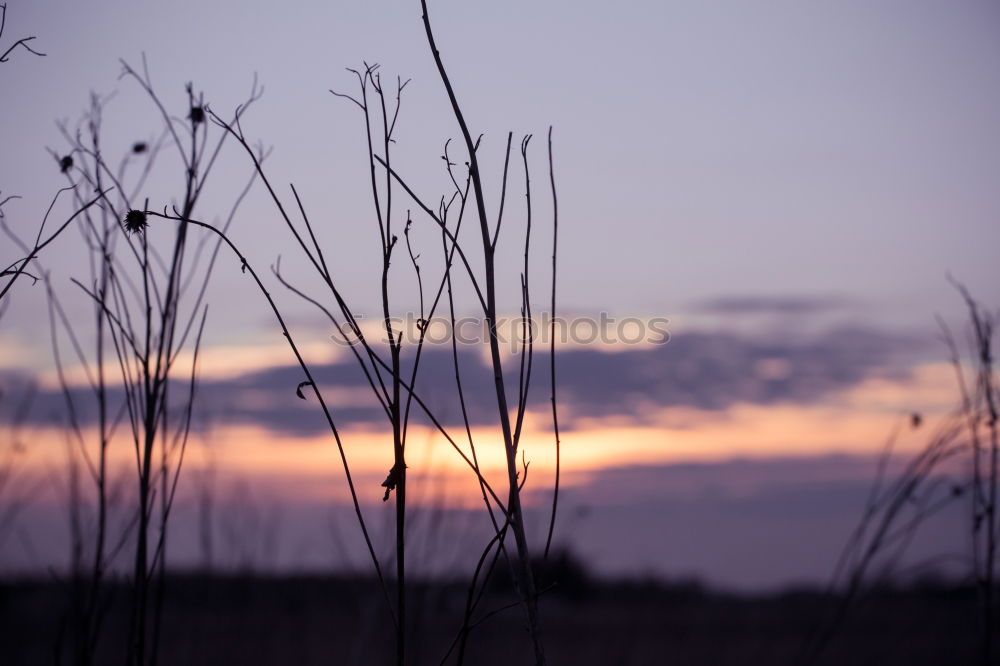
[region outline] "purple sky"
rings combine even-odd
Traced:
[[[719,3],[644,0],[630,3],[432,1],[430,5],[440,48],[481,148],[488,183],[497,183],[507,131],[535,134],[531,161],[540,228],[535,259],[540,280],[547,280],[550,205],[545,184],[545,131],[553,124],[560,213],[560,299],[564,313],[664,316],[675,322],[671,345],[610,356],[590,350],[567,352],[567,399],[586,415],[643,421],[615,396],[647,390],[650,410],[680,405],[722,413],[733,404],[815,406],[837,391],[855,389],[872,377],[907,378],[907,363],[945,356],[926,345],[935,333],[934,313],[959,322],[963,305],[944,277],[949,271],[987,304],[1000,302],[997,268],[1000,202],[1000,7],[990,2],[933,0]],[[120,79],[119,57],[139,67],[144,53],[158,92],[173,114],[186,114],[185,83],[190,80],[223,117],[244,100],[255,73],[266,90],[242,123],[248,137],[275,148],[265,167],[283,194],[293,181],[317,225],[341,288],[362,312],[376,304],[378,246],[368,189],[361,115],[327,90],[353,91],[354,79],[344,68],[379,61],[386,76],[409,78],[394,150],[397,168],[432,201],[449,186],[439,158],[445,139],[459,137],[423,37],[418,1],[269,3],[248,1],[8,0],[7,28],[0,45],[31,34],[44,59],[19,50],[0,69],[0,192],[24,197],[5,206],[6,219],[25,236],[32,234],[54,191],[66,183],[45,148],[63,151],[57,120],[74,127],[93,90],[107,96],[105,150],[113,162],[137,140],[152,141],[162,127],[154,108],[132,80]],[[760,484],[741,496],[728,484],[746,471],[744,463],[723,461],[695,470],[700,504],[657,480],[690,478],[692,468],[626,466],[595,477],[575,492],[608,498],[624,487],[636,493],[581,512],[590,521],[578,546],[606,571],[636,570],[647,564],[603,551],[604,543],[625,543],[619,511],[639,515],[655,528],[642,533],[634,552],[661,552],[668,563],[657,573],[701,573],[728,584],[757,586],[822,577],[838,535],[856,513],[841,501],[862,487],[864,461],[818,458],[803,472],[781,458],[763,464]],[[214,273],[207,338],[213,347],[280,341],[257,293],[226,255]],[[0,329],[2,371],[45,369],[51,366],[44,299],[33,298],[27,281],[16,292]],[[265,195],[255,190],[235,218],[233,236],[261,272],[280,254],[295,277],[296,251]],[[222,218],[250,174],[245,158],[232,149],[222,157],[199,215],[208,221]],[[68,277],[87,273],[76,232],[69,232],[42,258],[73,317],[90,309],[72,298]],[[278,408],[272,416],[236,402],[223,408],[236,420],[287,434],[304,424]],[[827,538],[795,552],[812,519],[781,512],[810,500],[830,509],[819,518]],[[276,296],[304,337],[323,344],[329,332],[283,291]],[[150,208],[166,206],[179,181],[169,162],[149,180]],[[759,361],[802,358],[793,377],[775,381],[752,377]],[[259,398],[270,373],[287,373],[292,387],[298,371],[276,366],[232,380]],[[752,553],[739,569],[714,560],[747,534]],[[670,537],[692,522],[722,524],[720,541],[703,532],[680,544]],[[517,273],[501,285],[507,314],[517,312]],[[767,548],[794,554],[783,571],[768,563]],[[416,307],[414,290],[399,282],[399,310]],[[205,394],[232,398],[237,388],[219,379]],[[755,528],[732,510],[747,496]],[[516,262],[519,247],[503,245],[500,262]],[[523,205],[519,174],[509,204]],[[487,208],[496,210],[498,191],[487,190]],[[658,381],[635,381],[655,371]],[[549,295],[536,291],[539,309]]]
[[[575,2],[431,3],[442,48],[475,131],[485,132],[484,155],[498,170],[505,131],[533,132],[540,181],[545,127],[555,125],[557,172],[561,195],[563,303],[581,310],[678,316],[702,299],[734,295],[846,296],[869,305],[862,315],[889,322],[928,326],[933,312],[957,312],[957,300],[943,277],[949,269],[987,302],[995,301],[1000,169],[1000,41],[1000,9],[988,2],[767,3],[634,2],[624,8]],[[96,3],[10,0],[8,35],[35,34],[46,59],[22,53],[0,71],[4,91],[2,191],[26,197],[8,209],[10,219],[31,228],[60,179],[43,146],[61,146],[53,121],[78,117],[91,91],[119,93],[106,110],[109,152],[156,133],[152,110],[130,81],[117,81],[119,56],[137,65],[145,51],[160,95],[182,106],[184,82],[192,79],[221,113],[242,100],[256,71],[267,91],[244,125],[249,135],[276,149],[268,167],[278,183],[296,182],[316,218],[326,217],[352,249],[372,242],[358,111],[326,91],[353,85],[344,69],[365,59],[412,80],[404,106],[397,153],[402,169],[432,192],[443,190],[443,174],[434,181],[443,140],[457,135],[423,40],[417,2],[300,3],[111,1]],[[263,262],[271,262],[286,239],[269,207],[246,208],[236,233]],[[337,257],[346,289],[364,299],[371,256],[354,250]],[[245,178],[241,161],[219,172],[219,206],[205,205],[206,218],[225,211],[226,194]],[[69,256],[74,248],[63,242],[52,256]]]

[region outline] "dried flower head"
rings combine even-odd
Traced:
[[[390,470],[385,480],[380,485],[385,488],[385,494],[384,492],[383,502],[388,501],[389,498],[392,491],[396,490],[397,486],[401,481],[398,465],[394,465]]]
[[[189,116],[188,117],[193,124],[198,124],[204,122],[205,118],[205,112],[203,107],[199,106],[193,106],[190,110]]]
[[[60,159],[60,169],[61,173],[66,173],[73,167],[74,163],[72,156],[66,155]]]
[[[135,154],[140,154],[145,153],[148,147],[145,142],[135,142],[132,147],[132,152]]]
[[[147,216],[143,211],[133,209],[128,212],[125,218],[123,226],[125,231],[130,234],[141,233],[145,230],[148,225]]]

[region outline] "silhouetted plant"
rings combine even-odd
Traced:
[[[35,282],[39,277],[29,271],[29,267],[41,251],[59,236],[84,211],[98,202],[105,193],[100,191],[97,196],[85,202],[81,200],[79,208],[74,212],[50,235],[43,238],[46,223],[60,195],[64,192],[74,188],[75,183],[71,187],[58,192],[49,207],[38,230],[33,244],[29,246],[8,226],[3,208],[5,204],[20,197],[13,195],[3,196],[0,190],[0,227],[23,255],[12,261],[0,270],[0,278],[7,278],[0,286],[0,318],[6,306],[4,300],[17,280],[23,275],[28,275]],[[7,63],[12,52],[19,46],[37,56],[46,56],[35,50],[27,43],[36,38],[31,36],[17,40],[0,54],[0,63]],[[68,173],[73,165],[73,159],[69,154],[60,158],[60,168],[63,173]],[[2,40],[6,22],[6,4],[0,4],[0,40]]]
[[[996,372],[993,347],[996,330],[996,315],[980,305],[964,285],[952,280],[966,306],[969,318],[968,351],[972,361],[970,370],[963,364],[957,344],[946,326],[942,323],[944,338],[951,352],[962,401],[962,411],[970,444],[971,468],[971,520],[972,576],[979,590],[980,610],[981,659],[984,665],[994,663],[994,624],[996,616],[996,564],[999,523],[997,514],[998,486],[1000,478],[1000,385]]]
[[[210,135],[206,123],[173,119],[152,88],[144,61],[142,74],[123,63],[123,76],[134,79],[157,108],[165,128],[152,149],[131,147],[116,170],[108,166],[101,143],[103,103],[96,95],[78,130],[60,127],[75,159],[69,178],[80,177],[91,188],[102,193],[94,211],[83,210],[85,244],[93,253],[89,280],[72,280],[94,306],[96,343],[92,357],[84,354],[74,329],[50,289],[50,316],[54,333],[57,329],[71,340],[78,364],[85,369],[97,408],[98,445],[95,457],[89,454],[86,439],[74,415],[77,397],[68,390],[55,338],[54,349],[77,447],[95,484],[97,510],[92,562],[84,604],[77,604],[77,663],[92,663],[100,628],[101,587],[112,559],[108,542],[108,450],[120,421],[127,423],[135,450],[136,500],[132,530],[134,544],[127,662],[131,664],[156,664],[165,581],[168,526],[187,447],[195,401],[198,356],[207,313],[204,298],[219,244],[205,261],[205,239],[190,250],[186,224],[170,231],[166,253],[160,254],[150,236],[144,207],[135,204],[163,147],[173,147],[183,169],[184,183],[179,206],[188,215],[194,211],[227,134]],[[190,371],[180,371],[176,363],[185,349],[193,350]],[[188,108],[204,105],[189,83],[186,90]],[[132,179],[129,167],[137,157],[141,167]],[[244,196],[240,194],[230,214],[230,221]],[[114,184],[115,196],[108,196],[107,182]],[[107,375],[118,365],[118,381]],[[255,85],[248,104],[259,96]],[[52,152],[53,158],[61,165],[60,153]]]
[[[939,318],[943,338],[956,374],[960,404],[893,479],[888,472],[900,430],[894,430],[879,459],[875,478],[861,519],[844,547],[828,586],[828,596],[837,600],[832,611],[806,641],[800,659],[804,664],[817,661],[866,593],[892,582],[907,549],[920,527],[931,517],[967,497],[971,499],[971,548],[966,561],[980,596],[981,663],[993,664],[993,619],[995,615],[995,566],[998,533],[997,511],[998,457],[998,386],[993,360],[994,316],[977,303],[963,285],[952,281],[966,305],[969,318],[969,362],[965,361],[947,324]],[[970,460],[968,478],[954,478],[945,471],[945,464],[967,454]],[[925,419],[915,412],[904,419],[911,429],[921,428]]]
[[[406,659],[406,536],[407,484],[406,441],[411,410],[415,404],[463,459],[478,480],[494,531],[473,576],[461,637],[463,646],[491,570],[499,557],[506,559],[524,610],[537,664],[545,663],[538,618],[536,589],[520,499],[529,467],[527,461],[518,462],[518,448],[531,383],[534,336],[529,330],[530,308],[529,254],[532,219],[527,153],[530,136],[522,140],[527,216],[520,303],[524,327],[516,404],[509,406],[497,331],[497,281],[496,250],[503,214],[511,139],[509,135],[501,193],[495,225],[488,218],[476,148],[433,39],[426,7],[422,2],[426,37],[463,137],[468,157],[465,174],[456,174],[445,145],[445,166],[454,189],[431,209],[392,167],[393,137],[405,83],[399,78],[391,95],[386,93],[378,66],[365,64],[363,70],[352,70],[358,82],[358,94],[333,93],[354,103],[363,112],[375,220],[379,231],[381,263],[381,319],[389,353],[388,359],[366,338],[355,313],[339,289],[297,190],[290,187],[301,222],[296,225],[263,169],[239,122],[228,123],[208,108],[209,117],[227,131],[244,147],[285,225],[330,296],[330,306],[287,281],[277,266],[272,270],[282,284],[318,308],[347,342],[392,430],[393,464],[382,484],[386,500],[395,493],[395,603],[388,606],[395,631],[397,664]],[[480,470],[466,407],[457,352],[453,342],[456,383],[468,441],[467,454],[420,397],[417,381],[428,322],[447,293],[451,320],[454,326],[453,269],[456,258],[477,296],[486,324],[499,423],[507,465],[507,500],[502,501]],[[431,298],[425,299],[423,268],[409,241],[414,224],[409,211],[402,229],[419,296],[418,336],[409,373],[402,368],[402,332],[394,328],[390,298],[390,264],[400,242],[398,215],[392,207],[395,188],[401,188],[440,233],[444,264]],[[175,209],[171,212],[147,210],[148,215],[200,226],[218,234],[239,257],[241,270],[249,273],[268,302],[305,376],[295,391],[301,399],[306,386],[316,398],[337,444],[356,515],[383,593],[390,599],[381,563],[374,550],[335,417],[272,297],[257,273],[224,231]],[[465,212],[474,208],[482,242],[482,275],[478,275],[459,237]],[[509,531],[515,536],[515,557],[511,558],[504,544]],[[553,360],[552,414],[557,424]],[[555,197],[550,138],[549,158],[551,191]],[[555,282],[553,277],[552,301],[555,305]]]
[[[5,63],[9,61],[9,56],[19,47],[37,56],[44,56],[47,54],[34,50],[28,43],[37,38],[34,36],[29,36],[17,40],[4,50],[0,55],[0,63]],[[0,4],[0,39],[2,39],[6,23],[6,14],[7,4]]]

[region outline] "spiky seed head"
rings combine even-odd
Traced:
[[[61,173],[66,173],[73,167],[74,163],[72,156],[66,155],[60,159],[60,169]]]
[[[145,142],[135,142],[132,147],[132,152],[135,154],[140,154],[145,153],[148,147]]]
[[[148,225],[146,213],[142,211],[133,209],[128,212],[125,218],[123,226],[125,231],[130,234],[141,233],[145,230]]]
[[[205,118],[205,112],[203,107],[199,106],[193,106],[190,110],[189,116],[188,117],[193,124],[198,124],[204,122]]]

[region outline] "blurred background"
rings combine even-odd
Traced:
[[[722,3],[643,0],[616,4],[555,0],[493,3],[444,0],[430,4],[439,47],[480,149],[488,209],[496,215],[508,130],[514,143],[505,228],[498,252],[499,310],[518,330],[525,177],[516,146],[528,134],[533,203],[532,310],[537,319],[550,311],[553,202],[549,191],[546,135],[551,125],[559,225],[557,364],[562,440],[562,492],[553,542],[601,579],[699,580],[713,589],[755,594],[826,584],[866,507],[888,441],[894,454],[883,471],[890,478],[944,429],[961,399],[942,321],[966,353],[966,305],[949,275],[990,308],[1000,300],[997,269],[1000,199],[1000,8],[989,2],[886,1]],[[164,125],[157,107],[118,60],[147,73],[168,115],[182,120],[189,112],[188,81],[212,111],[229,119],[257,81],[264,91],[240,119],[247,141],[269,152],[263,168],[287,204],[295,183],[341,293],[377,336],[381,262],[362,114],[354,103],[330,92],[358,94],[354,70],[376,62],[394,94],[397,76],[406,81],[392,147],[395,170],[432,206],[452,190],[443,154],[462,167],[461,136],[425,42],[418,2],[336,2],[8,0],[2,47],[25,35],[44,58],[16,49],[0,67],[0,198],[8,227],[30,241],[65,177],[58,164],[95,98],[101,101],[103,155],[115,165],[139,142],[160,146]],[[366,573],[370,565],[353,516],[340,458],[314,401],[295,397],[302,375],[259,291],[224,249],[211,275],[191,439],[179,485],[167,562],[178,570]],[[7,514],[0,549],[0,571],[16,577],[66,569],[71,559],[66,462],[75,455],[56,367],[45,285],[23,280],[4,303],[0,347]],[[230,235],[263,277],[327,393],[380,552],[391,553],[391,511],[380,485],[392,465],[391,432],[347,348],[321,313],[277,282],[270,265],[313,296],[320,286],[259,181],[240,199],[253,171],[244,151],[231,143],[222,150],[194,217],[221,225],[231,216]],[[414,416],[408,444],[412,522],[422,545],[411,552],[413,571],[440,575],[471,567],[490,532],[475,477],[431,424]],[[528,396],[522,450],[531,467],[525,493],[531,538],[544,542],[555,470],[546,341],[536,349],[537,382]],[[923,520],[892,569],[902,576],[963,575],[969,506],[960,498]],[[72,226],[38,260],[84,349],[93,349],[92,305],[71,279],[90,275],[83,233]],[[472,428],[487,478],[505,477],[485,347],[474,339],[460,349]],[[462,433],[448,343],[428,346],[421,384],[442,423]],[[440,235],[415,202],[396,190],[397,225],[411,215],[413,248],[429,285],[441,277]],[[132,205],[158,211],[177,203],[184,170],[166,148]],[[413,324],[422,307],[414,276],[401,256],[392,281],[393,315]],[[85,403],[87,373],[57,332],[70,394]],[[118,494],[126,497],[134,454],[126,437],[109,455]],[[945,493],[967,475],[969,462],[959,456],[932,472]],[[456,286],[456,314],[477,322],[477,301],[467,282]],[[520,350],[507,348],[508,380],[515,387]],[[56,201],[50,225],[73,210],[66,197]],[[82,431],[93,433],[95,413],[80,407]],[[150,239],[167,233],[169,221],[152,219]],[[8,263],[19,254],[6,237],[0,244]]]

